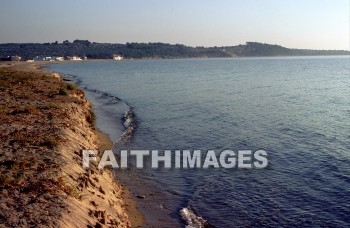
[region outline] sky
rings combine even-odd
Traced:
[[[350,50],[350,0],[122,0],[62,0],[58,1],[40,0],[0,0],[0,43],[16,42],[49,42],[80,39],[98,42],[118,43],[135,42],[161,42],[174,44],[178,43],[193,46],[229,46],[243,44],[248,41],[277,44],[291,48],[326,49],[335,49]]]

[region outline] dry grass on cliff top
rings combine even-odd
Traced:
[[[58,195],[67,195],[75,197],[79,197],[75,188],[67,184],[61,174],[62,160],[58,150],[58,145],[65,140],[60,133],[60,129],[77,123],[72,123],[66,109],[66,104],[81,103],[83,92],[75,86],[67,84],[47,73],[43,72],[16,71],[9,68],[0,68],[0,210],[0,224],[15,226],[20,225],[30,225],[34,226],[38,224],[56,226],[60,217],[61,210],[65,208],[65,204]],[[91,112],[86,118],[93,125],[94,116]]]

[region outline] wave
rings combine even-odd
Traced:
[[[179,213],[180,216],[186,225],[185,227],[188,228],[203,228],[212,227],[206,220],[199,216],[195,214],[195,213],[191,208],[189,205],[188,207],[184,208],[181,209]]]
[[[136,116],[134,112],[134,108],[127,102],[113,95],[106,92],[101,91],[94,89],[90,89],[85,84],[84,86],[82,81],[78,76],[70,74],[61,74],[65,80],[69,81],[78,85],[78,86],[86,91],[95,93],[105,97],[108,98],[108,104],[112,104],[120,102],[123,102],[128,108],[125,112],[123,118],[122,116],[121,121],[123,121],[124,131],[118,140],[114,142],[113,147],[114,148],[118,147],[116,146],[124,145],[132,139],[135,131],[136,131],[137,125]]]
[[[129,141],[131,140],[137,127],[137,122],[135,118],[135,115],[133,111],[133,107],[130,107],[129,105],[129,109],[126,111],[125,111],[123,119],[124,123],[125,130],[124,131],[120,138],[114,143],[113,147],[116,147],[120,145],[124,145]]]

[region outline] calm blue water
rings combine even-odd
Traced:
[[[146,225],[164,226],[183,224],[178,212],[188,206],[199,216],[203,217],[209,224],[219,227],[252,226],[330,226],[341,227],[350,226],[350,57],[295,57],[291,58],[255,58],[127,61],[75,63],[52,65],[51,69],[60,73],[73,75],[80,80],[80,85],[86,88],[98,112],[98,125],[117,140],[123,130],[121,118],[127,107],[133,107],[138,126],[132,138],[125,147],[131,149],[213,149],[217,150],[230,149],[235,151],[245,149],[255,150],[263,149],[268,152],[269,166],[262,170],[220,169],[195,170],[159,169],[117,171],[119,178],[137,194],[145,194],[147,198],[139,200],[141,210],[146,214]],[[110,94],[109,98],[101,94],[92,93],[93,89]],[[111,96],[120,98],[114,102],[108,102]]]

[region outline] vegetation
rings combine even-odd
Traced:
[[[64,86],[59,89],[59,95],[69,95],[70,93],[70,91],[76,90],[78,87],[74,84],[66,83]]]
[[[92,112],[91,111],[90,115],[87,116],[87,121],[94,127],[95,126],[96,118],[95,114]]]
[[[68,92],[67,88],[61,87],[59,90],[59,95],[65,95],[63,96],[69,95],[69,90]]]
[[[75,164],[73,157],[73,149],[68,147],[67,140],[75,141],[75,137],[69,140],[65,130],[75,129],[76,122],[80,117],[74,119],[70,116],[78,111],[81,115],[87,115],[89,110],[85,110],[85,100],[80,96],[84,93],[74,85],[66,83],[44,72],[34,72],[17,70],[11,67],[0,67],[0,82],[2,86],[0,90],[0,149],[0,192],[2,205],[0,207],[0,227],[23,227],[36,226],[55,227],[60,226],[58,222],[63,211],[67,207],[62,197],[70,196],[78,199],[83,190],[77,188],[78,184],[63,171],[67,164]],[[63,88],[73,96],[60,96],[56,93]],[[70,151],[65,158],[62,154],[61,146]],[[86,143],[90,139],[86,138]]]
[[[291,49],[276,45],[266,44],[254,42],[248,42],[243,45],[220,47],[191,47],[179,44],[172,45],[165,43],[131,43],[121,44],[101,43],[91,42],[87,40],[76,40],[71,43],[67,40],[61,43],[57,42],[40,44],[41,43],[12,43],[0,44],[0,57],[4,58],[13,55],[18,55],[25,59],[33,59],[38,56],[44,57],[49,56],[84,56],[95,59],[111,59],[115,53],[129,59],[156,58],[185,58],[208,57],[222,57],[245,56],[285,56],[308,55],[349,55],[350,51],[334,50],[317,50],[295,49]]]
[[[67,83],[67,89],[70,90],[76,90],[78,88],[77,85],[73,84]]]

